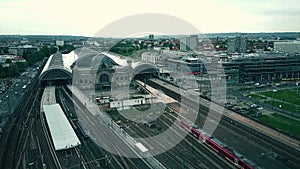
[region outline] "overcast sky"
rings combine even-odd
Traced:
[[[148,13],[158,13],[171,15],[179,18],[193,25],[203,33],[241,32],[273,32],[300,31],[300,0],[204,0],[147,0],[83,0],[78,1],[74,0],[0,0],[0,34],[42,34],[51,35],[77,35],[92,36],[99,30],[113,22],[124,17],[137,14]]]

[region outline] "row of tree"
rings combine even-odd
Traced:
[[[0,78],[2,78],[15,77],[20,75],[20,73],[24,72],[28,66],[28,63],[26,62],[20,62],[12,63],[11,60],[8,67],[4,67],[0,66]]]
[[[59,49],[62,54],[66,54],[69,53],[75,49],[76,48],[72,45],[66,44],[63,46],[59,46]]]
[[[124,40],[117,43],[117,44],[112,47],[109,51],[115,53],[125,56],[129,56],[133,54],[133,53],[137,51],[146,49],[148,48],[148,44],[143,41],[140,42],[142,43],[138,43],[138,41],[135,42]]]
[[[57,52],[57,47],[53,46],[49,47],[45,46],[43,47],[38,51],[34,52],[30,52],[24,53],[23,57],[25,58],[29,65],[32,65],[40,61],[46,57],[48,57],[52,54]]]
[[[6,61],[7,64],[9,64],[9,66],[5,67],[0,66],[0,78],[8,78],[15,77],[19,76],[22,72],[25,72],[28,66],[31,65],[32,65],[42,60],[46,57],[48,57],[52,54],[57,52],[57,47],[51,46],[52,47],[43,46],[39,51],[33,52],[28,52],[23,54],[24,59],[26,59],[26,62],[17,62],[13,63],[12,60],[8,59]]]

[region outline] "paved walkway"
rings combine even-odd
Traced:
[[[146,85],[142,82],[138,80],[136,82],[141,86],[142,86],[157,98],[152,101],[155,103],[162,103],[166,104],[169,103],[173,103],[177,101],[175,100],[174,99],[170,97],[158,90],[151,87],[151,86],[148,85],[144,86]]]
[[[45,88],[44,91],[42,98],[42,101],[43,105],[49,105],[56,104],[55,90],[55,86],[49,86]]]

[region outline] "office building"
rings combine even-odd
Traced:
[[[280,81],[284,79],[300,78],[300,55],[293,55],[289,56],[284,54],[278,54],[274,53],[272,54],[262,54],[255,56],[247,56],[234,58],[223,63],[224,71],[226,75],[227,82],[232,83],[257,82],[269,82]]]
[[[300,52],[300,41],[287,41],[283,42],[274,42],[274,51],[277,51],[291,54],[298,53]]]
[[[240,35],[242,36],[231,38],[230,37],[227,41],[227,53],[231,54],[232,53],[246,53],[247,40],[245,36],[246,35]]]
[[[198,42],[199,40],[197,35],[192,35],[188,37],[184,37],[180,38],[180,50],[189,50],[198,51]]]

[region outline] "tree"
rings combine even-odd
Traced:
[[[7,76],[7,68],[5,68],[1,66],[0,67],[0,78],[6,78]]]
[[[11,59],[7,59],[6,58],[5,63],[10,63],[8,64],[12,63],[12,60]]]
[[[52,47],[43,46],[40,50],[36,52],[31,52],[33,51],[25,53],[23,57],[26,59],[29,65],[32,65],[39,61],[40,61],[46,57],[48,57],[52,54],[57,52],[57,47],[51,46]]]
[[[75,49],[76,48],[72,45],[65,44],[64,46],[59,47],[59,48],[61,52],[61,53],[65,54],[69,53]]]
[[[7,74],[8,74],[9,77],[15,77],[19,75],[19,70],[17,65],[13,63],[9,65]]]
[[[30,54],[28,54],[26,59],[29,65],[32,65],[38,61],[38,56],[36,52]]]
[[[19,72],[23,72],[26,71],[27,67],[28,67],[28,63],[26,62],[17,62],[16,65],[18,66]]]
[[[51,56],[49,55],[53,54],[57,52],[57,48],[53,46],[52,45],[49,49],[49,52],[45,54],[48,56]]]

